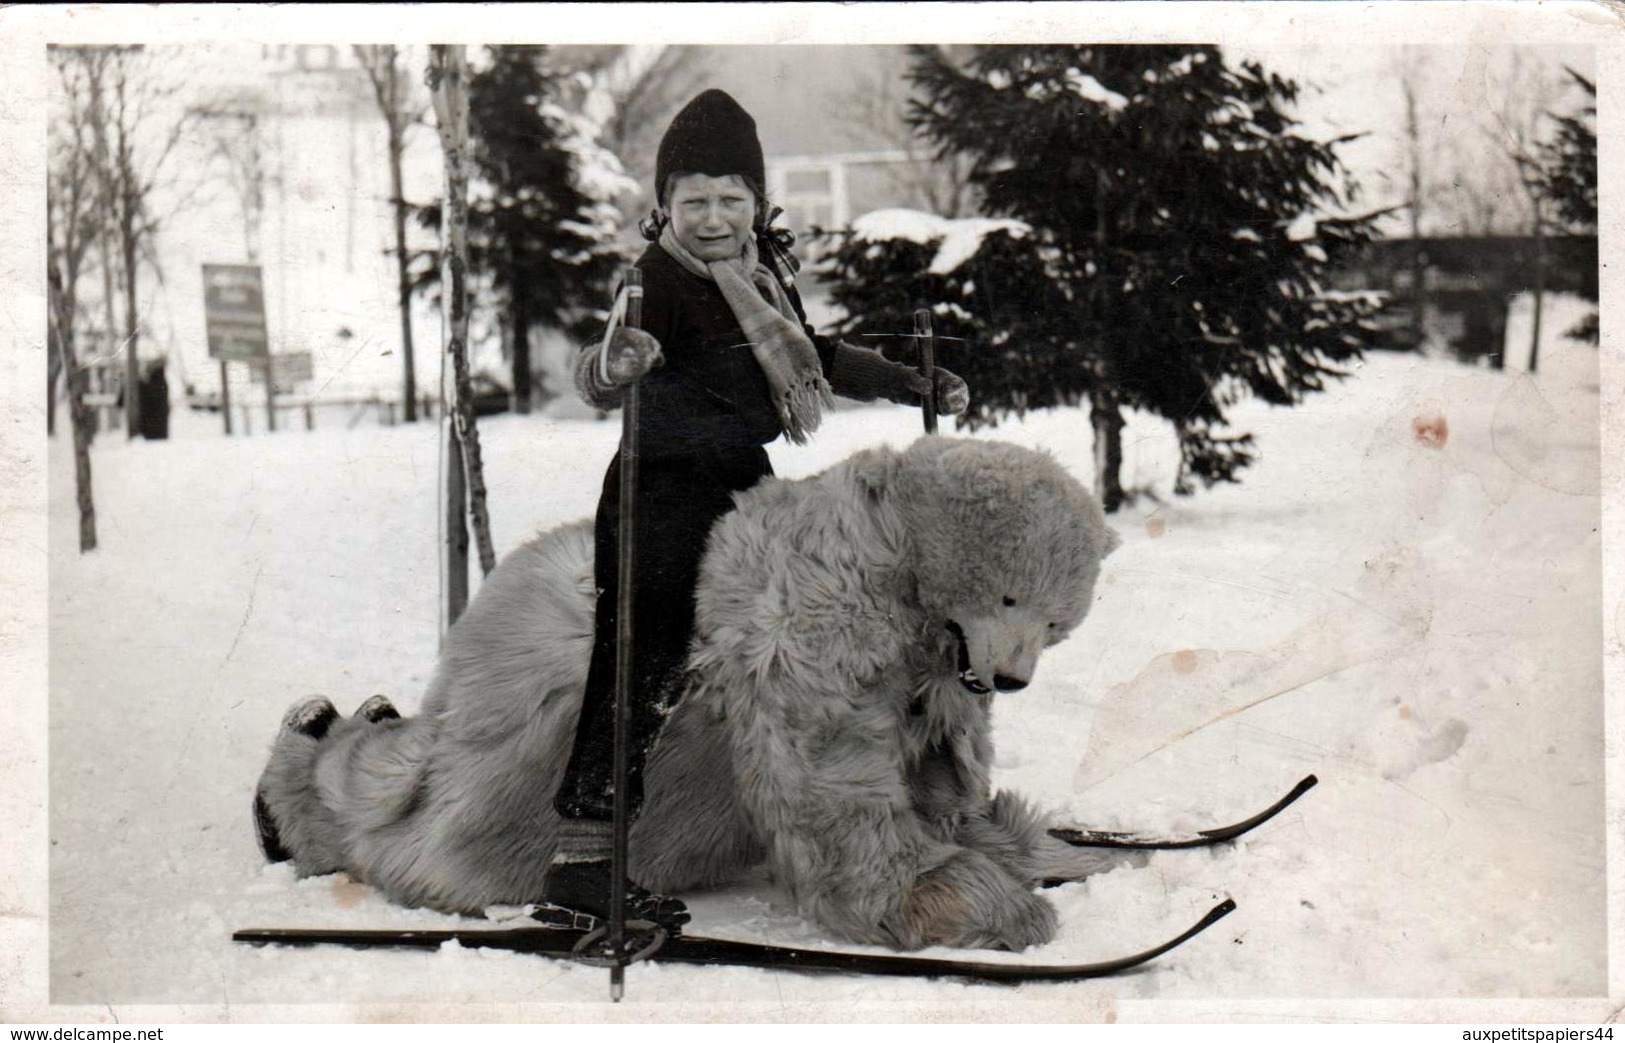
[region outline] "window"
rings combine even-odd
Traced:
[[[783,161],[769,168],[769,195],[773,202],[785,210],[778,222],[789,228],[805,241],[813,228],[829,229],[841,226],[849,220],[845,189],[846,185],[845,170],[839,160],[803,159]]]
[[[307,71],[322,71],[336,69],[339,65],[337,48],[326,45],[302,45],[297,48],[297,63],[300,69]]]

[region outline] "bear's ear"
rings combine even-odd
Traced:
[[[844,465],[855,484],[871,498],[877,500],[884,496],[894,483],[900,466],[900,454],[888,447],[883,446],[858,452],[847,459]]]

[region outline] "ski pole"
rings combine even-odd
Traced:
[[[933,324],[930,310],[922,308],[914,312],[915,335],[920,342],[920,371],[928,381],[928,389],[922,396],[922,407],[926,434],[935,434],[937,430],[937,412]]]
[[[639,381],[632,381],[623,394],[619,504],[617,622],[617,642],[613,747],[614,793],[612,807],[613,837],[608,935],[612,1002],[619,1002],[624,994],[624,971],[627,963],[625,900],[628,871],[628,840],[629,828],[628,775],[631,687],[633,679],[632,651],[634,638],[633,611],[636,515],[635,498],[638,470]],[[643,294],[641,271],[629,266],[623,271],[623,286],[627,296],[625,326],[641,329]]]

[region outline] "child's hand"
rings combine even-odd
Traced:
[[[938,412],[942,414],[955,415],[962,413],[969,407],[969,391],[967,383],[960,377],[941,367],[936,367],[934,371],[935,383],[935,395]],[[924,376],[913,370],[911,382],[912,392],[922,396],[928,392],[929,386]]]
[[[628,327],[620,327],[612,334],[606,366],[609,378],[617,385],[626,385],[634,382],[664,362],[659,342],[651,335],[644,331]]]

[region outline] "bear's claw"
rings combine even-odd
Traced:
[[[360,705],[354,715],[370,723],[376,723],[383,720],[398,719],[402,716],[388,697],[382,694],[375,694]]]
[[[332,702],[324,697],[313,697],[290,708],[284,717],[281,726],[284,731],[305,735],[318,741],[323,738],[333,723],[340,717]]]

